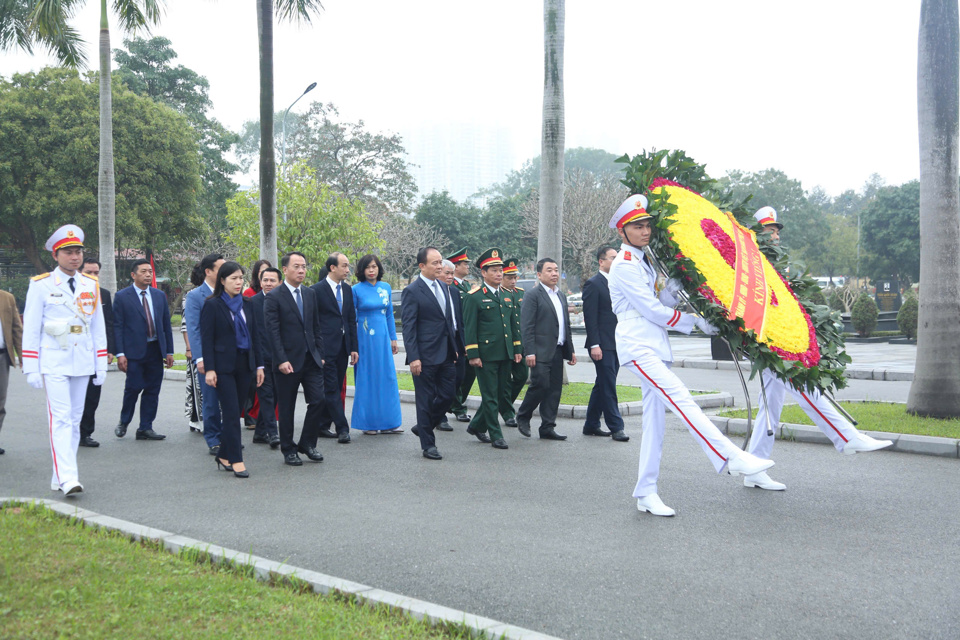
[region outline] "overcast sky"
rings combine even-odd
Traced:
[[[875,172],[894,185],[918,177],[916,65],[920,0],[809,0],[791,3],[766,0],[567,0],[566,9],[565,89],[567,147],[589,146],[632,155],[648,148],[683,148],[717,177],[732,169],[754,171],[774,167],[802,181],[805,190],[821,184],[831,195],[860,186]],[[371,129],[402,132],[424,122],[485,122],[510,128],[518,162],[539,154],[543,72],[543,5],[535,0],[488,0],[476,4],[453,0],[324,0],[325,9],[309,27],[277,26],[275,36],[275,90],[277,110],[285,108],[311,81],[319,84],[308,98],[335,103],[346,120],[364,119]],[[163,22],[152,33],[170,38],[180,63],[209,78],[215,116],[232,129],[258,117],[258,59],[255,0],[168,0]],[[90,0],[72,23],[88,42],[88,54],[95,67],[99,4]],[[5,53],[0,58],[0,75],[35,70],[51,62],[47,57]],[[113,31],[113,48],[122,45],[121,33]]]

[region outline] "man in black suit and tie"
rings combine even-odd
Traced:
[[[565,440],[566,436],[555,431],[557,413],[562,390],[563,360],[568,360],[571,365],[576,365],[566,298],[557,285],[560,277],[558,264],[552,258],[543,258],[536,265],[539,284],[526,293],[521,310],[521,337],[526,362],[530,370],[530,385],[516,417],[519,430],[522,435],[530,437],[530,422],[534,409],[539,406],[541,420],[539,435],[541,439]]]
[[[462,294],[460,288],[456,285],[455,274],[456,266],[448,259],[443,259],[441,273],[439,279],[448,286],[457,327],[457,345],[458,353],[465,354],[465,338],[462,308]],[[456,364],[455,396],[459,390],[466,376],[467,366],[465,357],[459,357]],[[453,427],[449,423],[445,413],[436,429],[442,431],[453,431]]]
[[[280,270],[272,267],[262,270],[259,277],[261,290],[250,299],[253,309],[253,319],[259,339],[264,375],[263,383],[256,390],[259,401],[259,409],[253,439],[254,443],[269,444],[272,449],[277,449],[280,445],[275,412],[276,406],[276,392],[271,343],[267,338],[264,310],[265,296],[279,286],[283,278]]]
[[[350,443],[349,427],[341,397],[348,364],[356,365],[358,358],[358,347],[356,313],[350,285],[345,282],[350,273],[350,262],[343,253],[335,252],[330,254],[325,264],[326,278],[311,287],[316,293],[320,317],[320,331],[324,345],[324,386],[326,399],[321,416],[319,436],[330,438],[336,437],[339,443]],[[336,429],[336,435],[328,429],[332,421]]]
[[[92,437],[95,427],[95,414],[99,405],[102,386],[95,385],[92,378],[87,388],[83,412],[79,425],[80,431],[79,446],[94,448],[99,446],[99,442]],[[107,344],[107,361],[108,365],[113,362],[115,350],[114,323],[110,291],[100,287],[99,292],[101,304],[103,311]],[[94,258],[85,258],[81,269],[82,273],[98,278],[101,266],[100,262]]]
[[[283,256],[281,263],[285,281],[266,296],[264,304],[264,315],[266,338],[270,342],[275,375],[276,398],[279,409],[279,437],[285,465],[302,466],[302,461],[297,454],[303,452],[310,460],[321,462],[324,456],[316,449],[320,417],[324,401],[323,356],[323,342],[320,331],[320,317],[315,292],[302,284],[306,274],[306,260],[301,252],[292,252]],[[293,440],[295,407],[298,391],[302,384],[307,410],[299,442],[295,444]]]
[[[608,281],[610,268],[618,250],[608,246],[602,246],[597,253],[599,272],[583,284],[582,292],[584,325],[587,333],[585,346],[588,350],[596,368],[596,379],[588,404],[583,434],[590,436],[612,436],[613,440],[625,442],[630,439],[624,432],[624,422],[619,410],[616,384],[619,365],[616,349],[615,333],[618,319],[612,310]],[[600,423],[602,414],[610,431],[602,430]]]
[[[413,431],[419,436],[424,457],[433,460],[443,459],[435,445],[434,429],[449,408],[455,393],[456,363],[463,355],[458,350],[458,324],[449,289],[440,279],[443,258],[435,247],[425,247],[418,252],[419,276],[403,290],[401,315],[407,363],[414,378],[417,418],[417,424]]]

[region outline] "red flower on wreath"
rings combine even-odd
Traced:
[[[666,186],[674,186],[679,187],[696,194],[697,195],[701,195],[701,194],[685,186],[674,181],[669,180],[665,178],[659,177],[654,179],[654,180],[649,187],[651,191],[659,187]]]

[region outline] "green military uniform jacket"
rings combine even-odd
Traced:
[[[472,288],[463,298],[463,310],[467,359],[479,358],[483,361],[494,361],[513,360],[515,353],[522,353],[519,325],[519,308],[515,303],[517,295],[500,288],[498,300],[486,285],[479,285]]]
[[[463,294],[467,294],[471,291],[471,287],[467,280],[465,279],[458,283],[455,279],[454,282],[454,286],[460,290]]]

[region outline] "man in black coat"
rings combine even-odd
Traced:
[[[91,437],[95,429],[95,414],[99,405],[102,386],[94,385],[92,377],[87,388],[83,412],[79,426],[80,430],[79,446],[95,448],[99,446],[99,442]],[[99,292],[104,318],[107,343],[107,359],[108,365],[113,362],[115,351],[114,323],[110,291],[100,287]],[[85,258],[80,272],[98,278],[101,266],[100,262],[93,258]]]
[[[464,355],[458,351],[458,325],[449,289],[439,278],[442,268],[442,256],[435,247],[425,247],[418,252],[419,276],[403,290],[401,311],[406,361],[414,378],[417,418],[417,424],[413,431],[419,436],[424,457],[433,460],[443,459],[435,445],[434,429],[449,408],[455,393],[456,361]]]
[[[326,277],[311,288],[316,292],[320,318],[320,329],[325,349],[324,354],[325,364],[323,368],[324,376],[325,401],[320,420],[320,437],[337,438],[339,443],[350,443],[349,425],[344,411],[341,393],[344,385],[348,363],[355,366],[359,358],[358,350],[357,325],[355,308],[351,287],[345,282],[350,273],[350,262],[343,253],[335,252],[330,254],[325,265]],[[336,435],[329,430],[332,421],[336,429]]]
[[[448,286],[457,326],[457,345],[458,353],[465,354],[465,338],[462,308],[462,293],[460,289],[455,283],[455,265],[448,259],[444,259],[439,279]],[[466,377],[468,367],[464,356],[456,361],[455,395],[458,392]],[[442,431],[454,431],[445,414],[435,429]]]
[[[273,366],[271,345],[267,337],[264,309],[266,295],[280,285],[283,278],[279,269],[267,268],[260,273],[261,291],[252,297],[253,318],[259,338],[259,342],[264,369],[264,381],[256,391],[259,401],[259,409],[253,439],[254,443],[269,444],[272,449],[278,449],[281,443],[278,433],[276,417],[276,399],[275,374]]]
[[[612,436],[613,440],[625,442],[630,439],[624,432],[624,422],[619,410],[616,384],[619,365],[616,349],[615,333],[617,325],[617,318],[612,309],[608,283],[610,267],[618,251],[610,246],[602,246],[597,253],[599,272],[585,282],[582,288],[583,314],[586,336],[585,346],[588,350],[596,368],[596,379],[588,404],[583,434],[590,436]],[[610,431],[603,430],[599,424],[602,414]]]
[[[315,462],[323,461],[323,456],[316,448],[320,417],[324,401],[323,354],[324,348],[320,330],[320,318],[315,292],[302,284],[306,274],[306,260],[301,252],[292,252],[283,256],[281,264],[285,280],[265,297],[264,308],[266,339],[270,341],[275,376],[276,398],[279,409],[279,437],[285,465],[302,466],[302,461],[297,454],[302,453]],[[295,444],[293,440],[295,407],[298,391],[302,384],[307,410],[299,442]]]
[[[539,408],[541,420],[539,435],[541,439],[565,440],[566,436],[555,432],[556,419],[562,391],[563,360],[568,360],[571,365],[576,364],[566,298],[558,286],[560,273],[557,263],[549,258],[543,258],[537,264],[538,284],[526,293],[521,310],[521,339],[526,362],[530,370],[530,384],[516,417],[518,428],[522,435],[530,437],[530,422],[534,409]]]

